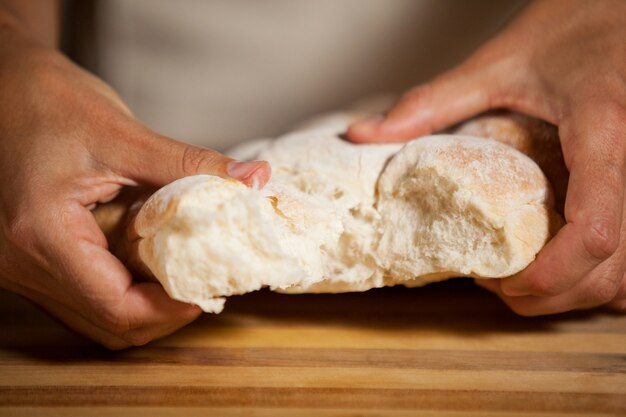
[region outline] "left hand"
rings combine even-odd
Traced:
[[[558,126],[564,158],[570,175],[565,205],[566,224],[525,270],[509,278],[494,280],[476,280],[480,285],[496,293],[516,312],[523,315],[541,315],[594,307],[605,304],[626,313],[626,211],[625,197],[626,177],[626,2],[619,0],[539,0],[532,3],[502,32],[460,65],[430,82],[413,88],[398,101],[385,116],[359,122],[350,127],[347,136],[355,142],[391,142],[404,141],[442,129],[489,109],[506,108],[545,120]]]

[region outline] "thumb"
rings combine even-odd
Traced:
[[[347,136],[351,141],[364,143],[375,142],[402,142],[443,129],[486,110],[504,105],[504,103],[498,103],[497,99],[500,95],[499,74],[507,74],[500,64],[504,63],[493,64],[486,69],[472,63],[466,63],[441,75],[430,82],[413,88],[403,95],[385,116],[377,116],[355,123],[348,128]]]
[[[154,133],[142,127],[139,133],[124,143],[126,149],[108,152],[107,165],[119,174],[135,182],[157,186],[162,186],[182,177],[201,174],[208,174],[226,178],[236,179],[249,186],[263,187],[270,178],[271,170],[269,163],[265,161],[253,161],[247,162],[234,160],[216,151],[183,143]]]

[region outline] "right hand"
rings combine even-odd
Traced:
[[[348,138],[358,142],[375,142],[404,141],[449,127],[468,118],[493,109],[508,109],[549,122],[558,127],[562,152],[569,175],[564,207],[565,224],[537,255],[535,260],[525,269],[510,277],[497,280],[477,280],[478,284],[495,293],[516,313],[529,316],[557,313],[606,305],[618,311],[626,312],[626,55],[626,1],[560,0],[537,0],[530,3],[506,28],[459,65],[426,84],[411,89],[382,117],[356,123],[348,131]]]
[[[108,347],[116,349],[143,344],[172,332],[195,319],[201,312],[198,307],[172,300],[158,283],[133,281],[132,274],[108,251],[106,239],[94,220],[90,208],[114,198],[123,186],[142,184],[161,186],[184,176],[203,173],[238,179],[249,185],[254,182],[262,186],[269,180],[270,168],[266,161],[239,163],[216,152],[187,145],[154,133],[136,121],[116,94],[100,80],[78,67],[54,50],[45,48],[31,41],[16,23],[0,26],[0,200],[0,286],[29,298],[74,329]]]

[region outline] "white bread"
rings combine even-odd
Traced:
[[[209,313],[222,311],[225,296],[245,293],[265,287],[284,292],[328,292],[361,291],[376,287],[399,284],[412,286],[456,276],[495,278],[512,275],[528,265],[562,221],[555,211],[549,183],[537,164],[519,151],[495,141],[456,135],[436,135],[415,140],[405,145],[354,145],[337,136],[351,119],[340,115],[331,120],[280,138],[237,150],[250,159],[266,159],[272,164],[273,178],[263,190],[249,189],[240,183],[211,176],[188,177],[158,190],[143,206],[131,226],[130,233],[137,260],[159,280],[174,299],[196,304]]]
[[[564,162],[557,127],[543,121],[520,114],[503,111],[493,111],[465,122],[454,129],[452,133],[493,139],[512,147],[528,156],[539,165],[552,185],[555,196],[555,207],[559,213],[563,215],[566,191],[569,179],[569,173]]]
[[[455,135],[447,136],[432,136],[411,142],[390,161],[380,178],[378,208],[383,226],[378,251],[384,266],[398,281],[413,279],[416,284],[428,281],[425,276],[436,274],[438,278],[457,276],[496,277],[509,276],[525,268],[551,235],[551,224],[559,221],[552,209],[553,201],[549,184],[541,171],[531,159],[507,146],[495,141]]]

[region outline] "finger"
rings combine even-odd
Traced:
[[[608,305],[612,309],[626,314],[626,273],[622,277],[620,285],[618,290],[615,296]]]
[[[52,274],[59,279],[60,294],[55,294],[55,299],[62,304],[72,303],[72,309],[79,312],[84,320],[134,345],[144,344],[188,323],[197,317],[201,312],[199,307],[171,299],[165,292],[161,285],[156,283],[134,283],[131,275],[117,258],[106,250],[106,243],[93,217],[84,207],[77,204],[68,208],[63,213],[69,218],[61,218],[59,224],[64,226],[50,228],[51,233],[44,233],[44,244],[48,249]],[[64,240],[60,245],[59,238]]]
[[[491,292],[499,295],[500,293],[499,288],[500,290],[500,279],[481,279],[478,278],[474,279],[475,284]]]
[[[12,290],[31,300],[40,306],[54,317],[74,331],[87,337],[110,349],[116,350],[123,349],[133,346],[141,346],[153,340],[163,337],[172,333],[195,319],[198,315],[190,315],[189,320],[130,329],[122,334],[118,334],[114,331],[108,329],[104,326],[92,322],[85,318],[81,312],[72,308],[72,305],[66,305],[42,293],[20,286],[20,288],[13,288]]]
[[[563,146],[569,153],[570,176],[565,207],[566,224],[540,252],[534,262],[517,275],[503,281],[502,288],[505,294],[513,296],[528,295],[547,296],[560,294],[574,287],[595,268],[614,254],[618,247],[624,214],[624,196],[626,164],[626,141],[622,140],[618,129],[621,124],[610,118],[591,116],[587,111],[571,122],[571,128],[565,122]]]
[[[560,313],[575,310],[594,308],[605,303],[599,302],[596,294],[596,289],[592,287],[583,288],[582,286],[566,292],[557,296],[547,297],[539,297],[530,295],[526,296],[512,297],[503,293],[500,285],[494,284],[486,285],[482,283],[479,285],[498,295],[509,308],[516,313],[523,316],[535,316]]]
[[[126,348],[132,345],[120,337],[91,323],[75,311],[52,298],[28,288],[22,287],[17,292],[27,298],[34,302],[62,323],[74,331],[87,337],[110,349],[117,350]]]
[[[96,150],[98,159],[106,166],[110,167],[116,174],[140,183],[156,186],[162,186],[182,177],[201,174],[207,174],[236,179],[250,186],[262,187],[269,179],[271,172],[269,164],[265,161],[257,161],[243,162],[234,160],[216,151],[190,145],[156,134],[140,126],[131,123],[124,135],[119,135],[113,141],[114,145],[103,150]]]
[[[612,302],[614,307],[619,307],[620,290],[623,285],[624,275],[626,271],[626,241],[624,237],[626,233],[626,222],[622,222],[620,244],[618,248],[612,256],[592,270],[585,278],[572,288],[560,294],[550,297],[530,297],[517,300],[518,297],[508,297],[504,288],[508,278],[501,280],[502,295],[507,298],[506,303],[526,315],[533,315],[557,313],[570,310],[592,308]],[[623,216],[626,216],[626,204],[623,208]]]
[[[128,326],[131,330],[146,327],[156,327],[168,329],[181,327],[191,322],[201,314],[202,310],[196,305],[185,303],[171,299],[159,283],[146,282],[144,283],[136,283],[130,286],[126,292],[121,305],[128,322]]]
[[[594,308],[608,303],[615,297],[619,287],[619,282],[623,274],[619,275],[615,272],[617,263],[596,268],[592,273],[575,287],[559,295],[546,297],[530,296],[512,297],[505,294],[501,287],[495,291],[512,310],[521,315],[530,316],[553,314],[574,310]],[[621,259],[622,265],[625,260]]]
[[[501,87],[498,75],[504,70],[499,62],[488,68],[479,68],[471,63],[467,63],[448,72],[425,84],[416,87],[406,92],[384,117],[379,116],[355,123],[348,128],[347,137],[354,142],[366,143],[373,142],[401,142],[434,132],[442,129],[474,115],[503,104],[499,102],[501,95],[499,91]],[[511,83],[516,82],[510,78]]]
[[[102,248],[91,246],[82,250],[86,259],[92,260],[89,264],[78,261],[75,273],[91,273],[91,279],[83,285],[83,290],[90,295],[88,299],[89,303],[85,308],[96,307],[89,319],[134,345],[140,345],[185,325],[197,318],[201,313],[201,309],[197,306],[177,301],[170,298],[159,283],[133,283],[130,274],[119,261],[108,252]],[[111,283],[116,278],[119,282]]]
[[[555,296],[542,297],[529,295],[523,296],[509,296],[503,290],[504,285],[510,278],[482,280],[475,280],[478,285],[498,295],[512,310],[521,315],[530,316],[558,313],[578,309],[588,309],[609,303],[614,308],[618,309],[625,307],[621,304],[623,295],[619,292],[624,290],[624,276],[626,269],[626,244],[622,243],[613,256],[597,267],[573,288]]]
[[[111,349],[123,349],[132,345],[110,332],[90,322],[82,316],[80,312],[76,310],[74,304],[64,304],[51,296],[46,290],[42,291],[31,286],[27,286],[20,282],[11,282],[7,289],[23,296],[32,301],[50,314],[60,322],[72,330],[89,338]],[[35,276],[43,277],[49,281],[54,282],[54,277],[47,275],[44,271]]]
[[[88,309],[86,314],[80,314],[90,323],[96,327],[104,330],[130,345],[139,346],[166,335],[188,324],[197,318],[202,312],[198,306],[177,301],[170,298],[159,283],[136,283],[131,281],[125,291],[121,294],[104,294],[112,288],[109,284],[101,285],[102,281],[106,279],[111,280],[119,276],[126,282],[129,278],[129,273],[117,259],[101,248],[92,248],[97,254],[92,254],[95,258],[100,257],[109,258],[100,264],[104,267],[109,262],[105,270],[98,269],[90,271],[92,277],[95,281],[90,280],[84,287],[84,291],[91,295],[87,298],[90,303],[83,308]]]

